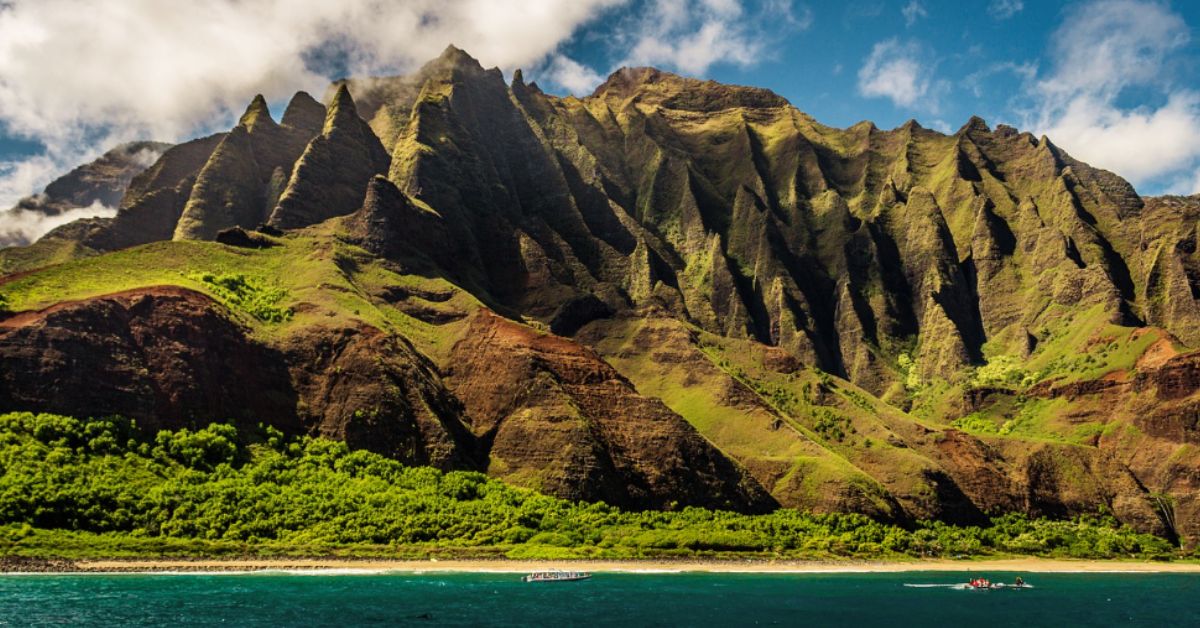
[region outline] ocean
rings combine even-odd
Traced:
[[[968,573],[808,574],[602,573],[585,582],[524,584],[512,573],[398,573],[261,572],[237,574],[0,575],[0,626],[353,626],[360,625],[475,626],[863,626],[965,628],[997,626],[1200,626],[1200,575],[1166,574],[1022,574],[1034,588],[1025,590],[976,591],[939,587],[911,587],[904,584],[951,584],[968,580]],[[1016,574],[980,572],[974,574],[1009,583]]]

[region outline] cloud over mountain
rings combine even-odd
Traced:
[[[0,4],[0,127],[10,135],[31,138],[45,145],[45,153],[20,162],[0,163],[0,208],[34,191],[53,176],[121,141],[139,138],[178,140],[223,123],[244,105],[248,94],[262,92],[275,103],[300,88],[321,92],[329,77],[346,74],[377,75],[409,70],[453,42],[468,46],[483,58],[506,69],[537,63],[581,25],[621,0],[582,0],[566,3],[549,0],[439,0],[328,2],[313,0],[210,0],[169,4],[154,0],[17,0]]]
[[[1200,190],[1200,90],[1171,81],[1170,65],[1174,55],[1190,43],[1190,29],[1181,17],[1164,4],[1139,0],[1103,0],[1073,8],[1053,36],[1052,70],[1036,80],[1030,90],[1035,106],[1029,124],[1084,160],[1119,173],[1137,184],[1174,177],[1172,190],[1189,194]],[[1121,97],[1134,90],[1145,90],[1156,95],[1161,104],[1135,107],[1122,106]]]

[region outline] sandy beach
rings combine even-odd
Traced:
[[[616,572],[807,573],[871,573],[929,571],[959,572],[972,571],[1051,573],[1091,572],[1134,573],[1200,573],[1200,563],[1180,562],[1110,561],[1024,558],[1011,558],[987,560],[918,560],[901,562],[873,561],[777,561],[755,560],[740,561],[668,560],[573,560],[551,561],[495,560],[463,560],[427,561],[371,559],[358,560],[313,558],[309,559],[219,559],[185,560],[178,559],[84,560],[60,563],[54,568],[38,571],[101,573],[128,572],[234,572],[257,571],[323,571],[345,573],[368,572],[479,572],[522,573],[551,569],[580,570],[594,572]]]

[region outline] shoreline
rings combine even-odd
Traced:
[[[693,560],[686,559],[602,560],[428,560],[357,559],[328,558],[161,559],[14,560],[6,560],[0,568],[2,575],[33,574],[112,574],[116,573],[175,574],[280,572],[321,574],[442,573],[519,573],[555,569],[606,573],[723,573],[790,574],[944,572],[1103,573],[1200,573],[1200,563],[1184,562],[1049,559],[1024,557],[971,560],[936,559],[905,561],[831,560]]]

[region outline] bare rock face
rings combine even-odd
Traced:
[[[394,260],[420,258],[434,262],[441,268],[455,268],[455,248],[442,217],[431,211],[418,207],[388,179],[380,174],[370,180],[362,207],[347,219],[346,227],[350,239],[369,251],[381,257]]]
[[[65,242],[77,242],[84,251],[110,251],[167,239],[213,239],[220,230],[236,226],[251,228],[265,221],[271,208],[281,195],[293,165],[309,141],[320,132],[325,109],[303,91],[294,96],[280,125],[273,121],[262,96],[255,97],[233,131],[200,138],[165,149],[153,164],[136,174],[121,193],[117,215],[109,219],[81,221],[44,235],[43,249]]]
[[[148,429],[178,428],[196,423],[231,420],[253,425],[264,421],[296,433],[300,427],[293,418],[296,399],[283,356],[247,339],[244,329],[230,321],[209,298],[182,288],[148,288],[79,302],[63,303],[41,311],[17,314],[0,321],[0,406],[6,411],[22,409],[86,416],[117,414],[133,418]]]
[[[164,143],[143,141],[123,144],[109,151],[94,161],[78,167],[48,184],[42,193],[22,199],[8,211],[13,215],[40,215],[47,218],[59,216],[82,209],[117,208],[132,180],[157,160],[172,145]],[[0,247],[20,246],[31,244],[23,231],[0,224]],[[88,229],[77,229],[69,233],[61,232],[52,237],[81,240]],[[88,219],[89,230],[97,224],[108,224],[109,218]],[[7,218],[0,211],[0,223],[7,222]]]
[[[418,219],[405,228],[438,243],[422,253],[441,273],[505,308],[551,325],[566,303],[599,300],[608,312],[661,308],[708,331],[773,345],[881,396],[900,382],[894,365],[904,355],[919,378],[957,380],[966,368],[982,364],[984,343],[1006,354],[1027,354],[1032,336],[1056,326],[1055,308],[1101,308],[1113,322],[1159,324],[1189,343],[1200,318],[1194,200],[1145,201],[1121,178],[1076,161],[1048,140],[974,118],[949,137],[911,122],[890,131],[865,123],[840,131],[822,126],[767,90],[697,81],[650,68],[620,69],[586,99],[556,99],[518,77],[512,83],[452,46],[411,76],[338,82],[326,112],[308,95],[298,93],[277,125],[260,97],[250,105],[235,131],[188,148],[177,147],[132,183],[116,219],[60,231],[62,242],[82,240],[83,254],[171,237],[212,239],[223,228],[269,223],[293,230],[389,201]],[[361,222],[356,237],[391,255],[410,254],[413,247],[381,244],[391,236],[363,234]],[[384,173],[402,194],[394,196],[371,178]],[[23,269],[48,255],[8,265]]]
[[[35,211],[52,216],[77,208],[84,208],[96,203],[108,207],[116,208],[133,179],[156,161],[172,145],[160,142],[138,141],[119,145],[92,162],[78,167],[48,184],[42,193],[19,201],[13,210]],[[13,245],[18,243],[0,240],[0,247]]]
[[[262,197],[264,190],[257,174],[258,167],[251,141],[251,131],[240,124],[224,137],[205,166],[200,172],[174,232],[175,239],[213,239],[221,230],[238,226],[253,226],[262,222],[264,201]],[[262,129],[264,125],[260,124],[255,128]]]
[[[115,250],[172,238],[200,171],[227,134],[221,133],[177,145],[166,151],[155,164],[134,179],[121,202],[118,213],[110,222],[91,232],[83,239],[83,243],[90,248],[101,251]]]
[[[542,335],[482,310],[452,353],[448,384],[465,405],[472,430],[490,444],[489,474],[565,498],[601,501],[629,508],[663,508],[693,505],[762,512],[775,504],[759,485],[660,401],[640,396],[632,385],[593,352],[569,340],[551,335]]]
[[[444,388],[435,368],[406,342],[367,326],[336,328],[314,327],[290,339],[282,350],[290,366],[297,395],[302,402],[297,411],[300,422],[321,435],[346,442],[353,447],[367,449],[415,465],[429,465],[444,469],[474,469],[479,467],[473,437],[461,421],[461,403]]]

